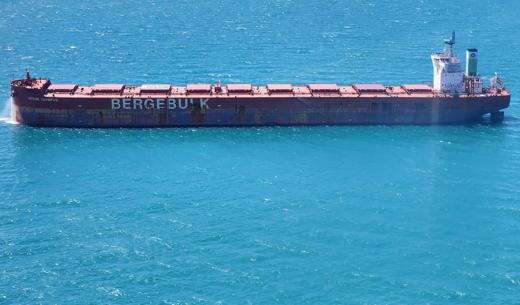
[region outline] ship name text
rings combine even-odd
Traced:
[[[187,98],[170,98],[164,99],[160,98],[156,99],[149,98],[145,99],[133,98],[125,98],[121,99],[117,98],[113,98],[111,101],[111,108],[114,110],[118,110],[122,109],[127,110],[160,110],[164,109],[171,110],[179,109],[184,110],[191,106],[193,107],[197,107],[203,110],[210,109],[207,103],[209,99],[199,98],[201,99]]]

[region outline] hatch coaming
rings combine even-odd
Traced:
[[[485,92],[481,94],[465,94],[451,95],[447,93],[434,92],[431,86],[423,84],[409,84],[393,86],[387,86],[380,84],[359,84],[347,85],[325,84],[294,85],[284,84],[270,84],[262,86],[255,86],[248,84],[229,84],[218,87],[214,85],[204,84],[191,84],[184,86],[177,86],[166,84],[152,84],[140,86],[135,86],[119,84],[105,84],[89,86],[81,86],[70,84],[53,84],[44,92],[44,97],[67,98],[95,99],[102,98],[189,98],[242,98],[246,99],[253,98],[269,98],[308,97],[319,98],[342,97],[383,97],[404,98],[427,97],[468,97],[501,95],[501,92]]]

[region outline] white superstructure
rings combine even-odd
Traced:
[[[435,53],[431,55],[433,67],[433,90],[440,93],[459,94],[465,92],[464,73],[461,67],[459,58],[456,55],[453,50],[453,46],[455,43],[455,33],[453,32],[451,38],[444,41],[445,47],[443,53]]]

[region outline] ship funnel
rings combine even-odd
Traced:
[[[478,50],[473,48],[471,49],[467,49],[466,52],[466,68],[465,72],[466,76],[477,76],[477,58]]]

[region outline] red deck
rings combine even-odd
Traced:
[[[356,84],[352,85],[318,84],[299,85],[283,84],[269,84],[262,86],[254,86],[250,84],[230,84],[217,86],[208,84],[189,84],[185,86],[176,86],[168,84],[145,84],[141,86],[135,86],[120,84],[98,84],[90,86],[80,86],[73,84],[53,84],[49,85],[49,81],[44,79],[37,79],[26,88],[35,89],[47,88],[43,94],[47,97],[53,97],[66,96],[70,98],[101,97],[105,98],[116,97],[138,98],[143,97],[185,97],[218,98],[234,97],[247,98],[270,98],[293,97],[370,97],[387,97],[420,98],[439,96],[447,98],[447,94],[434,93],[429,85],[421,84],[409,84],[394,86],[387,86],[380,84]],[[460,98],[476,96],[460,94]],[[480,96],[490,95],[488,94],[480,94]]]

